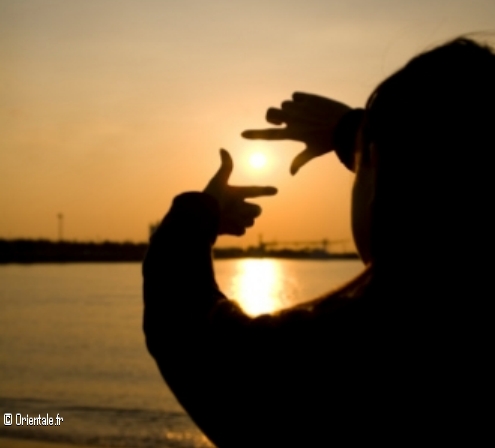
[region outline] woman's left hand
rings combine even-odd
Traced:
[[[291,174],[296,174],[300,168],[312,159],[327,153],[334,149],[334,132],[340,120],[351,108],[347,105],[331,99],[307,93],[295,92],[290,100],[282,102],[281,108],[269,108],[265,119],[270,123],[277,125],[285,124],[285,127],[256,130],[247,130],[242,133],[243,137],[250,139],[279,140],[293,140],[302,142],[306,144],[306,148],[294,158],[290,170]]]
[[[249,186],[241,187],[228,185],[228,180],[233,169],[233,162],[229,153],[225,150],[221,148],[220,152],[222,164],[220,168],[205,188],[204,192],[215,198],[219,204],[220,212],[220,218],[219,235],[226,234],[240,236],[244,234],[247,227],[254,226],[254,219],[261,214],[261,206],[245,201],[245,199],[263,196],[271,196],[277,193],[277,189],[269,186]]]

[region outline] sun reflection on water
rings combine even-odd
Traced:
[[[238,261],[236,265],[236,270],[232,282],[233,298],[237,301],[247,314],[254,316],[266,313],[271,313],[288,305],[285,300],[287,292],[287,284],[284,285],[283,271],[279,263],[274,260],[266,259],[244,259]]]

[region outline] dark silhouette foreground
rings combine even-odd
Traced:
[[[179,195],[152,239],[143,267],[145,311],[144,323],[147,345],[168,385],[199,427],[218,447],[309,447],[355,445],[453,444],[473,446],[493,439],[490,416],[493,348],[490,274],[492,265],[487,256],[493,254],[493,166],[489,159],[495,148],[495,57],[491,49],[467,39],[459,39],[414,58],[405,67],[382,83],[372,94],[364,110],[353,110],[333,100],[297,93],[279,109],[270,109],[266,117],[272,124],[286,124],[284,128],[244,131],[247,138],[292,139],[304,142],[308,147],[296,158],[291,169],[294,174],[304,163],[333,149],[345,165],[357,173],[353,193],[353,230],[355,242],[367,268],[358,278],[330,295],[275,314],[250,318],[220,292],[216,284],[211,259],[211,248],[218,234],[242,234],[261,210],[245,198],[276,193],[272,187],[231,187],[227,182],[233,164],[226,150],[222,152],[222,166],[204,192]],[[434,249],[443,255],[424,259],[425,249]]]

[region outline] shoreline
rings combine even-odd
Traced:
[[[123,262],[142,262],[145,257],[148,247],[148,243],[116,242],[105,241],[101,243],[91,242],[81,242],[61,241],[57,242],[46,240],[5,240],[0,238],[0,264],[68,263]],[[314,246],[314,242],[309,242],[306,246],[286,247],[282,244],[274,243],[263,243],[258,246],[245,248],[237,247],[213,247],[212,254],[214,259],[267,258],[295,259],[304,260],[354,260],[359,258],[357,252],[329,252],[326,248],[327,240],[323,240],[318,246]]]

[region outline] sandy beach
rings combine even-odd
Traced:
[[[67,444],[68,443],[63,443],[47,442],[31,440],[11,438],[5,438],[1,437],[0,440],[0,448],[89,448],[88,446]]]

